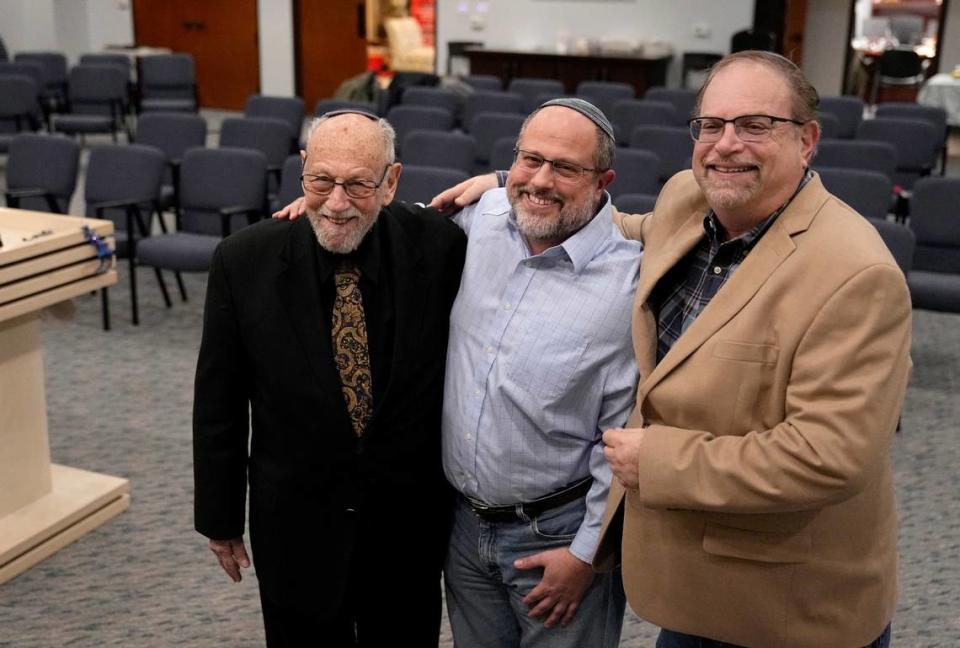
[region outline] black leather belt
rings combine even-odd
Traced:
[[[586,495],[592,484],[593,480],[591,476],[567,486],[546,496],[528,502],[502,506],[491,506],[463,495],[463,499],[478,517],[487,522],[508,522],[533,518],[547,511],[573,501]]]

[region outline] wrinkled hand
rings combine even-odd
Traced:
[[[287,205],[279,210],[273,213],[272,216],[275,219],[284,219],[295,220],[305,214],[305,201],[303,196],[297,198]]]
[[[210,539],[209,544],[210,548],[216,556],[221,566],[234,583],[242,581],[242,576],[240,572],[240,568],[247,568],[251,565],[242,536],[237,538],[226,540],[216,540]]]
[[[543,568],[543,575],[540,581],[524,598],[523,603],[529,607],[529,616],[537,618],[548,615],[544,622],[546,628],[552,627],[558,623],[565,626],[572,620],[582,599],[593,579],[594,575],[592,567],[572,554],[567,547],[560,547],[535,554],[516,560],[513,565],[519,569]]]
[[[639,486],[639,460],[640,448],[645,432],[644,428],[610,428],[603,433],[604,455],[614,475],[626,488],[636,490]]]
[[[440,193],[432,199],[429,206],[434,208],[441,212],[456,211],[479,200],[483,193],[498,186],[496,174],[491,173],[472,177]]]

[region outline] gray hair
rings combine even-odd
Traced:
[[[373,121],[375,120],[377,124],[381,129],[383,137],[384,154],[385,164],[389,165],[394,163],[396,158],[395,148],[396,138],[396,132],[392,126],[386,119],[377,117],[360,112],[345,114],[358,114],[363,116],[367,116]],[[325,114],[315,118],[310,122],[307,132],[307,141],[308,143],[315,130],[323,123],[334,117],[346,113],[337,112],[334,114]]]
[[[616,144],[613,138],[601,128],[595,125],[597,137],[596,150],[594,156],[594,168],[601,171],[609,170],[612,167],[615,156]],[[520,132],[517,139],[517,147],[519,147],[521,140],[528,125],[532,118],[546,106],[541,106],[528,115],[522,124]]]

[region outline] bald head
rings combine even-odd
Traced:
[[[396,134],[392,126],[383,118],[374,118],[358,113],[340,113],[342,114],[324,115],[312,121],[308,129],[307,138],[307,157],[332,153],[343,154],[352,152],[357,155],[357,162],[370,162],[372,166],[382,167],[393,163],[395,159],[395,144]]]

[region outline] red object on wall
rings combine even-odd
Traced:
[[[435,42],[435,0],[410,0],[410,13],[420,24],[423,36],[423,41],[424,45],[433,46]]]

